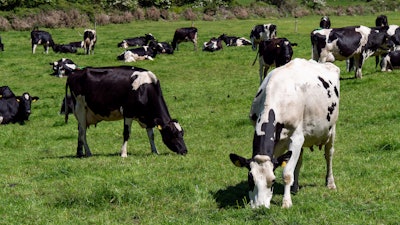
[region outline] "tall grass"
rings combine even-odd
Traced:
[[[324,187],[325,165],[322,151],[306,151],[300,178],[301,190],[293,198],[293,209],[281,210],[283,188],[281,179],[277,180],[271,209],[251,210],[248,205],[246,175],[248,171],[238,169],[231,164],[227,155],[232,152],[247,156],[251,155],[253,129],[248,119],[250,105],[258,86],[258,67],[251,66],[256,54],[250,47],[228,47],[213,53],[194,51],[192,43],[182,43],[173,55],[158,55],[154,61],[144,61],[128,64],[152,70],[158,77],[171,115],[179,120],[185,131],[185,139],[189,152],[186,156],[176,155],[164,146],[158,133],[155,141],[161,155],[152,155],[145,131],[138,126],[134,126],[128,148],[128,159],[119,158],[119,150],[122,143],[122,122],[102,122],[88,130],[88,141],[94,157],[81,159],[75,158],[77,139],[77,122],[72,117],[67,125],[58,113],[64,93],[65,78],[52,77],[49,63],[66,56],[81,66],[104,66],[125,64],[116,60],[116,56],[123,51],[115,46],[124,38],[141,35],[150,32],[161,41],[171,41],[174,29],[191,25],[186,22],[142,22],[121,25],[97,26],[98,40],[94,55],[41,54],[41,47],[34,56],[30,53],[29,32],[2,32],[5,51],[0,53],[0,85],[9,85],[17,95],[27,91],[41,99],[33,105],[33,114],[25,125],[12,124],[0,127],[0,204],[1,224],[397,224],[400,218],[398,213],[399,185],[398,173],[400,152],[400,105],[399,101],[400,75],[398,71],[383,73],[375,69],[374,60],[370,58],[363,69],[364,78],[355,81],[353,73],[342,72],[340,114],[337,129],[336,152],[334,158],[334,172],[338,191],[331,191]],[[260,23],[276,23],[279,35],[299,44],[294,50],[294,57],[311,58],[309,32],[319,24],[319,15],[296,20],[292,18],[260,20],[202,21],[194,22],[199,30],[199,44],[223,33],[247,37],[252,27]],[[375,15],[370,16],[330,17],[335,27],[359,24],[374,25]],[[82,29],[48,29],[57,43],[81,40]],[[387,14],[391,24],[400,24],[397,14]],[[338,66],[344,71],[344,62],[336,62]]]

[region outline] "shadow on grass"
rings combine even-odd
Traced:
[[[75,154],[60,156],[45,156],[41,158],[44,159],[75,159],[73,158],[80,159],[88,159],[94,157],[121,157],[119,152],[114,152],[116,153],[102,153],[92,154],[92,156],[88,157],[85,156],[81,157],[77,157],[77,155]],[[145,154],[147,153],[134,153],[132,154],[128,154],[128,157],[146,157],[150,155],[156,155],[152,153]],[[166,152],[167,153],[161,153],[156,156],[165,156],[173,154],[174,153],[170,153]]]

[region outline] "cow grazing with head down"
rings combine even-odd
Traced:
[[[311,32],[312,54],[313,59],[320,62],[332,62],[336,60],[344,60],[354,58],[354,63],[356,68],[355,75],[356,78],[362,78],[362,67],[366,59],[371,56],[377,54],[382,54],[394,46],[387,32],[388,27],[379,27],[371,28],[363,26],[352,26],[350,27],[315,30]]]
[[[59,77],[67,76],[71,75],[74,70],[77,69],[77,65],[70,59],[66,58],[61,58],[61,59],[50,64],[52,67],[53,71],[53,75],[57,75]]]
[[[213,52],[216,51],[221,50],[223,49],[222,44],[222,43],[221,39],[213,37],[207,42],[204,42],[203,45],[203,51]]]
[[[252,44],[252,48],[255,52],[256,48],[257,50],[257,46],[261,41],[265,41],[276,37],[277,33],[277,26],[273,24],[264,24],[260,25],[257,25],[251,30],[250,35],[250,39]]]
[[[171,43],[173,50],[178,50],[178,44],[182,42],[185,42],[189,41],[193,42],[194,46],[194,50],[198,50],[197,49],[198,29],[194,27],[189,27],[185,28],[181,28],[177,29],[176,30],[174,34],[172,43]]]
[[[292,59],[293,51],[292,46],[297,46],[297,43],[291,43],[288,39],[284,38],[275,38],[265,41],[261,41],[259,44],[259,48],[258,53],[255,60],[254,59],[253,65],[254,65],[258,55],[259,59],[259,67],[260,85],[266,76],[270,66],[274,66],[279,67],[286,64]]]
[[[381,71],[391,71],[394,69],[400,69],[400,50],[394,50],[396,51],[392,51],[385,55],[383,55],[380,63],[381,69]]]
[[[157,53],[156,49],[153,48],[149,46],[144,46],[142,47],[136,48],[124,51],[124,52],[117,56],[118,61],[119,60],[123,60],[125,62],[135,62],[139,60],[152,60],[156,57]]]
[[[73,75],[68,77],[66,85],[66,92],[69,86],[74,106],[74,113],[79,125],[77,156],[80,157],[84,156],[83,151],[83,147],[85,150],[85,156],[91,156],[91,152],[86,140],[86,131],[89,126],[104,120],[109,121],[124,119],[123,144],[121,150],[121,157],[127,157],[127,142],[131,133],[131,126],[134,119],[144,128],[146,128],[151,147],[152,153],[158,153],[154,143],[154,138],[153,127],[157,127],[161,134],[163,142],[168,148],[177,153],[183,155],[187,153],[187,149],[183,137],[183,130],[178,121],[171,118],[161,90],[160,83],[156,76],[150,71],[136,67],[126,66],[120,66],[118,67],[111,67],[93,68],[87,67],[82,70],[76,70]]]
[[[85,29],[84,32],[83,44],[85,51],[86,54],[90,54],[90,53],[94,54],[94,49],[97,39],[96,35],[96,31],[91,29]]]
[[[145,35],[145,36],[136,37],[132,38],[125,39],[116,46],[120,47],[125,48],[125,49],[129,47],[142,46],[146,46],[148,45],[150,41],[155,40],[154,36],[150,33],[146,34]]]
[[[379,26],[388,26],[388,20],[386,15],[381,15],[377,17],[375,21],[375,25],[378,27]]]
[[[42,31],[37,29],[38,28],[33,28],[35,29],[31,31],[31,35],[32,53],[34,54],[38,45],[43,45],[44,47],[45,53],[48,54],[49,47],[53,47],[55,43],[54,42],[52,38],[51,34],[46,31]]]
[[[226,46],[238,46],[251,45],[251,41],[246,39],[247,38],[242,37],[228,36],[226,34],[222,34],[217,38],[225,42]]]
[[[326,184],[329,189],[336,189],[332,169],[332,161],[334,150],[335,128],[339,113],[339,93],[340,85],[339,80],[340,72],[339,68],[331,63],[318,63],[312,60],[295,59],[285,65],[271,71],[261,85],[251,107],[250,116],[255,126],[252,157],[247,159],[235,154],[230,154],[231,161],[237,166],[249,168],[248,179],[250,189],[249,194],[251,207],[256,208],[262,206],[269,208],[273,192],[273,187],[275,180],[274,170],[280,165],[285,166],[283,170],[284,193],[282,207],[287,208],[292,207],[291,188],[295,193],[298,189],[298,178],[302,161],[303,147],[311,147],[315,145],[325,148],[325,157],[327,169],[326,178]]]
[[[331,22],[329,17],[327,16],[323,16],[320,21],[319,26],[321,28],[325,29],[329,29],[331,26]]]
[[[14,94],[8,86],[2,86],[0,89],[0,124],[17,123],[24,124],[25,121],[28,120],[31,113],[31,103],[36,101],[40,98],[35,96],[33,98],[30,94],[26,92],[21,95],[23,96],[15,96]]]

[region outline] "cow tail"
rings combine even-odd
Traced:
[[[256,56],[252,64],[252,66],[254,66],[258,57],[259,53],[258,51],[256,54]]]
[[[68,93],[68,82],[66,82],[65,91],[64,105],[65,109],[65,114],[64,116],[66,117],[64,118],[65,120],[66,125],[68,122],[68,113],[69,115],[68,108],[68,103],[67,99]]]

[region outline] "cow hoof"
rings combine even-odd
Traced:
[[[292,201],[290,200],[283,200],[282,207],[283,208],[290,208],[292,205]]]
[[[128,155],[125,153],[126,154],[121,154],[122,159],[123,158],[127,158]]]

